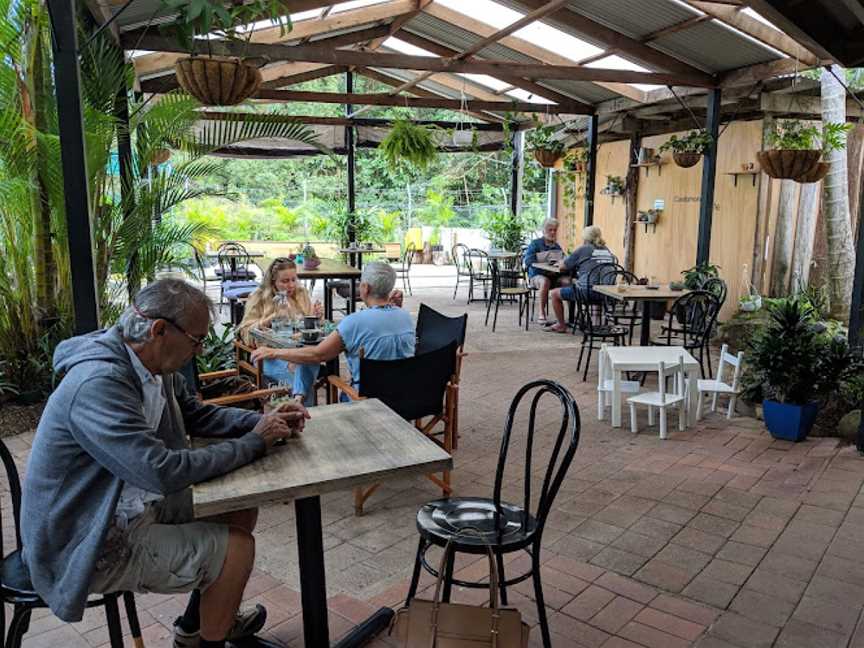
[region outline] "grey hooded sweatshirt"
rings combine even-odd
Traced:
[[[72,622],[81,620],[94,568],[125,482],[162,496],[179,492],[195,484],[231,471],[265,454],[264,439],[251,431],[261,415],[246,410],[202,405],[186,388],[184,379],[178,374],[162,377],[167,403],[155,435],[144,419],[142,386],[134,370],[118,327],[63,341],[54,352],[54,369],[65,377],[49,399],[37,429],[23,485],[21,520],[23,555],[34,588],[61,620]],[[188,448],[186,435],[227,438],[224,442],[193,450]]]

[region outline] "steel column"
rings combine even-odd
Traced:
[[[706,129],[711,138],[711,142],[703,154],[703,169],[700,199],[699,224],[696,260],[696,264],[707,263],[710,256],[711,230],[712,225],[716,170],[716,165],[721,105],[721,89],[710,90],[708,97]]]
[[[587,175],[586,179],[584,205],[584,224],[586,227],[592,225],[594,220],[594,196],[596,184],[597,150],[598,145],[599,125],[598,116],[594,114],[590,116],[587,131],[587,158],[586,171]]]
[[[558,206],[558,185],[556,173],[553,169],[547,169],[546,172],[547,176],[546,180],[547,186],[547,204],[546,215],[548,219],[553,219],[557,218]]]
[[[513,148],[512,163],[510,201],[510,207],[511,213],[515,218],[521,212],[521,199],[523,178],[524,156],[524,131],[518,131],[512,135],[512,144]]]
[[[52,23],[53,67],[57,99],[59,133],[64,184],[64,199],[68,237],[75,330],[79,335],[99,328],[99,315],[90,216],[88,179],[80,89],[80,72],[78,59],[75,0],[47,0]]]
[[[356,241],[356,231],[355,210],[356,206],[355,185],[355,136],[353,126],[345,126],[345,144],[347,155],[348,209],[350,216],[348,231],[349,244]],[[353,93],[353,73],[349,70],[346,74],[346,93]],[[351,104],[346,104],[346,117],[351,115],[353,108]]]
[[[864,198],[864,174],[862,174],[860,187],[859,210],[856,240],[856,246],[855,269],[851,302],[849,329],[848,333],[850,346],[857,347],[861,345],[864,325]]]

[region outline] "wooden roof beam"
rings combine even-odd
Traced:
[[[713,77],[674,74],[558,65],[517,63],[512,61],[449,61],[431,57],[335,49],[318,45],[287,46],[282,44],[238,43],[228,41],[212,40],[207,44],[213,55],[259,57],[272,61],[301,61],[334,65],[353,65],[441,72],[486,74],[497,77],[504,75],[514,75],[531,79],[561,79],[581,81],[607,81],[611,82],[712,87],[716,85]],[[158,35],[151,35],[142,39],[138,46],[142,48],[156,51],[181,52],[186,51],[175,39]]]
[[[415,0],[416,5],[414,10],[396,17],[390,24],[389,34],[385,37],[378,38],[370,42],[367,47],[370,51],[377,50],[388,38],[400,30],[402,26],[411,20],[417,15],[423,12],[434,0]]]

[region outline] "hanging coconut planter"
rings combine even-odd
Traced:
[[[238,59],[213,57],[189,57],[178,60],[174,67],[179,85],[187,92],[205,105],[216,106],[238,105],[257,91],[263,81],[260,71],[252,65]]]
[[[561,152],[550,149],[534,148],[534,156],[538,163],[545,168],[553,168],[561,156]]]
[[[689,168],[694,166],[699,163],[702,157],[702,153],[693,152],[687,151],[689,152],[673,152],[672,157],[677,166],[685,168]]]
[[[822,180],[827,174],[830,169],[830,164],[823,162],[818,162],[810,172],[794,178],[795,181],[801,183],[813,183]]]
[[[776,149],[757,152],[757,158],[764,172],[771,177],[777,179],[795,179],[806,176],[814,172],[817,168],[823,151],[812,149]]]

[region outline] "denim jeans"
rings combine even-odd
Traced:
[[[311,404],[312,387],[318,375],[319,365],[294,364],[294,372],[290,368],[288,362],[278,359],[264,359],[263,370],[265,382],[287,385],[291,384],[293,395],[304,394],[304,404]]]

